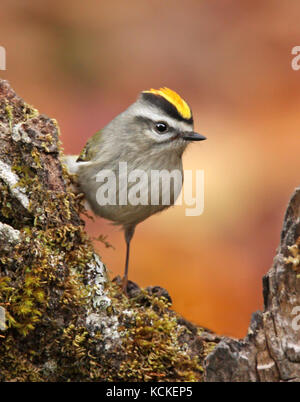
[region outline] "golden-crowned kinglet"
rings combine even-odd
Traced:
[[[127,247],[125,269],[123,281],[123,289],[126,294],[128,278],[128,268],[130,244],[136,225],[154,214],[174,204],[181,190],[183,180],[182,155],[190,141],[205,141],[205,137],[193,131],[193,119],[191,110],[187,103],[175,92],[167,88],[161,88],[157,90],[152,89],[142,92],[136,101],[123,112],[117,116],[106,126],[89,139],[85,147],[79,156],[66,156],[64,160],[71,174],[77,174],[80,188],[94,213],[123,227]],[[159,173],[171,173],[175,171],[180,173],[182,179],[172,182],[168,180],[163,180],[164,175]],[[163,197],[168,193],[169,197]]]

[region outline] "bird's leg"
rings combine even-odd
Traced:
[[[125,228],[125,232],[126,250],[126,258],[124,276],[122,282],[122,289],[125,294],[127,294],[128,274],[129,260],[130,246],[130,242],[133,236],[135,228],[135,226],[130,226]]]

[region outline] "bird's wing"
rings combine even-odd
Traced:
[[[100,130],[89,139],[86,144],[76,161],[76,162],[80,162],[82,161],[84,162],[91,161],[97,153],[99,149],[99,145],[101,137],[101,130]]]

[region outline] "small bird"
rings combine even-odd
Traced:
[[[77,175],[80,189],[84,194],[89,206],[96,215],[105,218],[122,227],[124,231],[126,243],[126,253],[125,268],[122,286],[125,295],[127,290],[130,243],[134,233],[136,225],[152,215],[165,209],[174,204],[181,191],[183,179],[172,186],[170,180],[165,187],[163,181],[159,184],[157,202],[151,202],[149,186],[153,171],[165,171],[169,172],[178,171],[183,175],[182,160],[182,154],[190,142],[205,140],[204,136],[193,131],[193,118],[191,109],[185,100],[173,90],[165,87],[158,89],[152,89],[141,92],[136,101],[87,141],[86,145],[79,156],[73,155],[65,156],[64,161],[70,173]],[[112,198],[113,202],[99,202],[99,189],[102,184],[98,179],[99,172],[112,172],[116,179],[112,187],[106,190],[115,190],[116,196]],[[137,194],[143,202],[130,202],[128,195],[137,184],[130,180],[124,179],[125,172],[128,178],[133,172],[142,172],[147,180],[140,184]],[[163,202],[165,192],[170,193],[169,202]],[[117,202],[122,193],[122,202]],[[120,173],[120,165],[123,169]]]

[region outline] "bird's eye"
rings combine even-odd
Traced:
[[[157,122],[156,124],[155,122],[155,127],[156,131],[160,134],[165,133],[168,131],[169,127],[167,123],[165,122]]]

